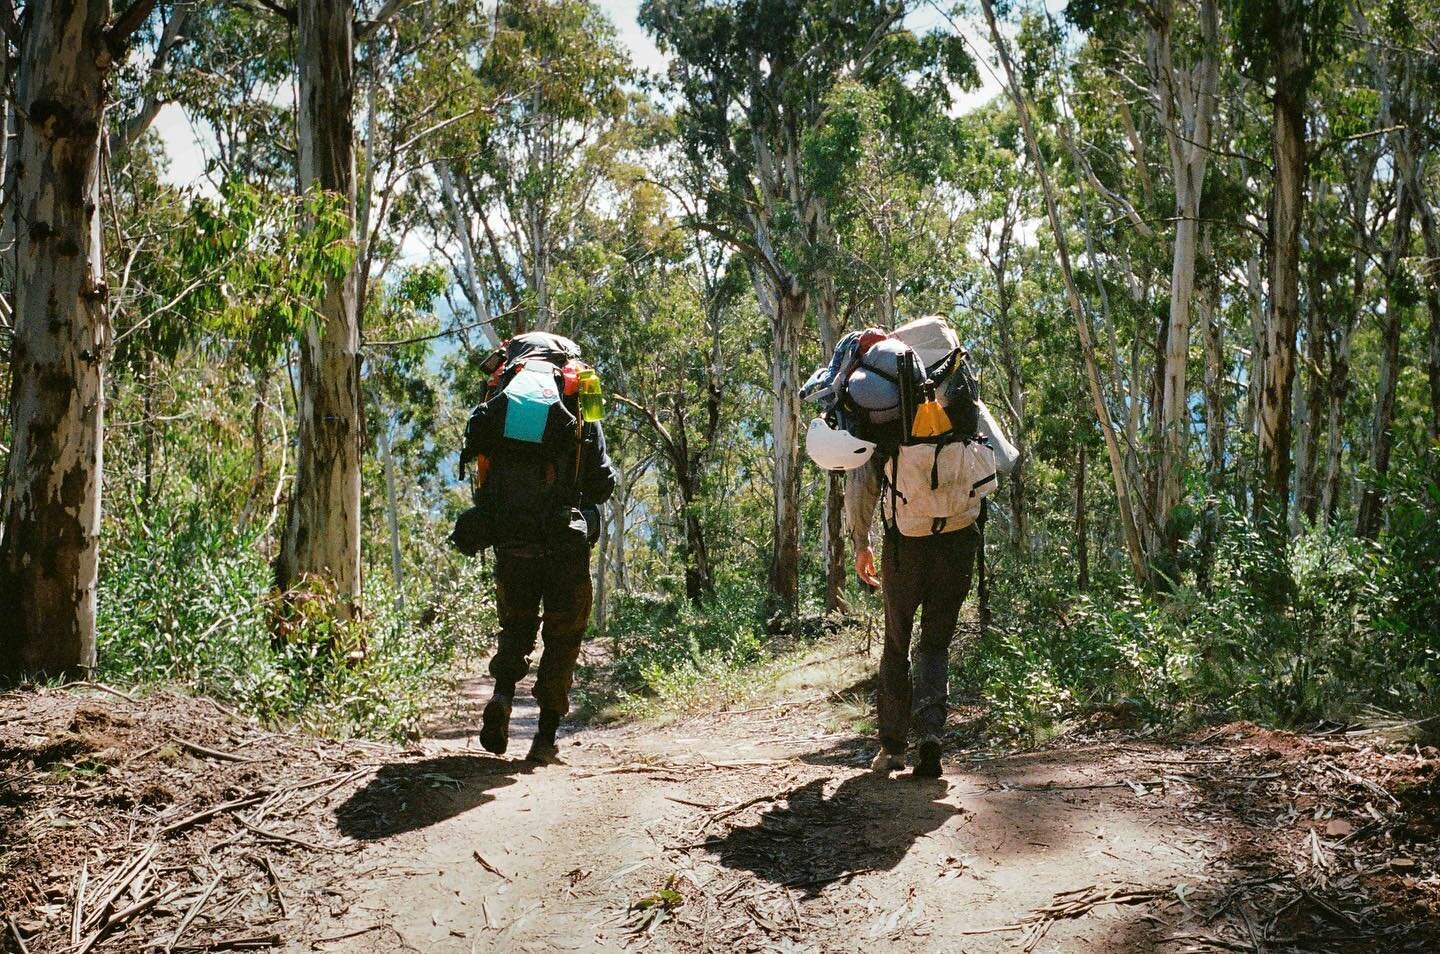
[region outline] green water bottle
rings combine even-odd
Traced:
[[[604,415],[604,401],[599,376],[593,369],[585,368],[580,371],[578,376],[579,388],[579,403],[582,417],[585,422],[592,423],[600,421]]]

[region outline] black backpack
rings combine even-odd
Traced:
[[[465,447],[483,456],[486,470],[473,495],[474,506],[461,515],[450,538],[456,548],[471,556],[489,546],[551,545],[577,535],[580,542],[588,537],[585,520],[577,511],[584,432],[576,394],[566,394],[566,366],[577,360],[581,349],[567,338],[547,333],[518,335],[481,365],[493,373],[483,402],[474,409],[467,425]]]

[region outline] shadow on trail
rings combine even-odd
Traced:
[[[349,837],[361,840],[374,840],[428,827],[458,815],[494,799],[495,790],[514,783],[517,777],[533,771],[536,766],[531,762],[488,756],[451,755],[414,762],[400,762],[387,765],[335,810],[338,829]]]
[[[735,828],[722,838],[713,839],[705,845],[725,867],[747,870],[772,883],[802,889],[808,897],[817,895],[828,885],[863,872],[890,871],[905,858],[917,839],[933,831],[962,810],[940,802],[949,788],[943,780],[883,779],[866,774],[846,779],[827,799],[824,794],[826,779],[816,779],[787,793],[752,826]]]

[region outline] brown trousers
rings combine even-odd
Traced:
[[[957,531],[925,537],[906,537],[891,529],[886,532],[880,572],[885,604],[885,642],[882,653],[877,694],[877,719],[881,744],[887,752],[903,753],[912,719],[918,736],[940,736],[947,716],[949,651],[956,629],[959,612],[969,590],[980,536],[976,526]],[[921,612],[920,635],[913,654],[913,679],[911,644],[917,610]]]
[[[592,594],[588,546],[577,546],[552,549],[526,550],[498,549],[495,568],[498,618],[501,629],[497,650],[488,667],[499,691],[513,694],[516,684],[527,675],[538,632],[544,644],[533,693],[542,711],[562,716],[569,711],[568,697],[576,664],[591,612]]]

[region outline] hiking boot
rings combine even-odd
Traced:
[[[483,711],[480,743],[485,750],[498,755],[504,754],[508,747],[509,724],[512,704],[512,697],[497,693],[492,698]]]
[[[917,749],[916,763],[912,774],[919,778],[940,778],[942,774],[941,757],[941,744],[938,738],[929,736],[919,742]]]
[[[882,748],[873,759],[870,766],[871,772],[878,775],[887,776],[892,772],[901,770],[906,766],[903,757]]]
[[[537,737],[532,743],[531,747],[526,757],[527,761],[543,765],[558,765],[563,764],[557,744],[552,740],[547,740]]]
[[[528,761],[546,765],[562,764],[556,740],[556,736],[561,718],[560,713],[542,709],[539,716],[536,734],[527,757]]]

